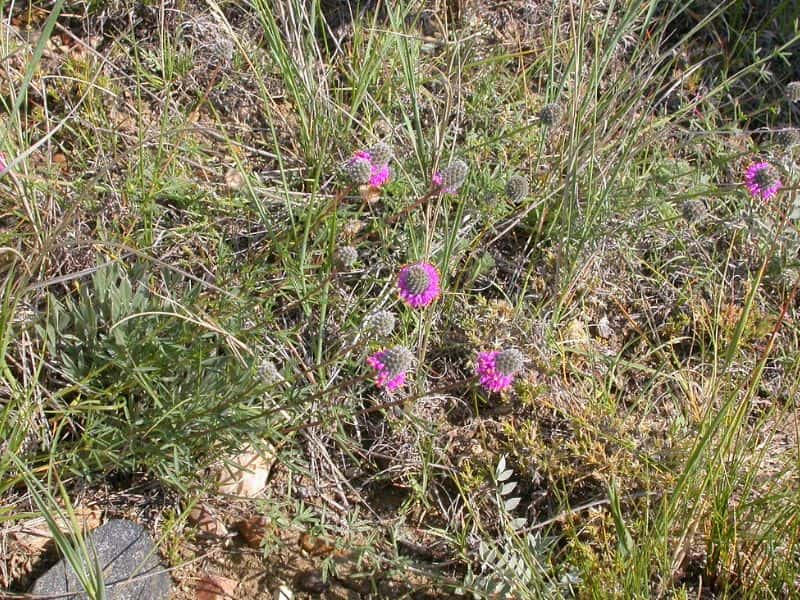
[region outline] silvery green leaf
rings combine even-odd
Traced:
[[[511,511],[515,509],[519,504],[521,500],[521,498],[519,497],[515,497],[510,499],[505,503],[505,510],[507,511]]]
[[[497,465],[495,474],[498,481],[503,481],[502,474],[504,473],[506,465],[506,460],[505,455],[502,455],[499,460]]]
[[[508,483],[503,485],[500,492],[502,496],[505,496],[512,492],[516,487],[517,486],[517,482],[510,482]]]
[[[513,520],[512,519],[511,525],[512,529],[517,530],[521,529],[527,525],[527,519],[523,517],[519,518],[517,518]]]

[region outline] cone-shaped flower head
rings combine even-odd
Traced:
[[[523,368],[524,356],[518,349],[508,349],[500,351],[479,352],[476,370],[481,384],[487,391],[500,392],[510,387],[516,374]]]
[[[541,108],[538,114],[540,120],[542,124],[549,127],[557,124],[561,117],[562,111],[560,106],[556,103],[549,103]]]
[[[345,172],[352,182],[358,184],[367,184],[372,176],[372,164],[367,152],[358,151],[354,155],[345,165]]]
[[[442,170],[435,173],[432,179],[434,186],[445,193],[454,194],[463,184],[466,180],[468,172],[468,167],[467,163],[457,158]]]
[[[345,166],[345,171],[353,182],[359,184],[368,185],[374,188],[379,188],[389,181],[391,173],[388,163],[391,156],[391,149],[385,144],[379,144],[369,151],[360,150],[355,152],[353,156]]]
[[[528,181],[525,177],[518,175],[514,175],[508,179],[505,188],[506,197],[513,203],[519,202],[527,196],[529,192],[529,185]]]
[[[364,320],[363,327],[366,333],[378,337],[388,337],[394,330],[396,322],[394,314],[385,310],[379,310],[367,316]]]
[[[702,200],[696,199],[688,199],[682,204],[681,209],[684,219],[689,223],[696,223],[702,220],[707,215],[707,209],[705,204]]]
[[[750,165],[747,169],[745,175],[745,184],[753,198],[758,198],[765,202],[774,197],[782,186],[777,170],[773,166],[766,162],[758,162]]]
[[[334,259],[335,257],[335,262],[338,267],[346,268],[350,268],[358,261],[358,252],[353,246],[343,246],[336,249]]]
[[[793,81],[788,84],[786,88],[786,94],[788,98],[791,102],[800,102],[800,81]]]
[[[373,164],[372,169],[372,173],[368,183],[372,188],[380,188],[390,180],[391,174],[390,167],[386,164],[379,165]]]
[[[413,308],[425,307],[439,297],[441,291],[440,286],[440,274],[434,265],[424,262],[402,267],[398,277],[398,285],[400,297]]]
[[[393,155],[392,149],[386,142],[380,142],[372,146],[368,151],[371,157],[372,163],[375,165],[388,165]]]
[[[399,346],[390,349],[386,349],[379,351],[367,358],[367,363],[376,371],[375,382],[377,387],[382,387],[390,391],[404,385],[406,373],[413,363],[413,354],[405,347]]]
[[[774,140],[777,145],[784,149],[790,149],[800,143],[800,133],[797,129],[792,128],[788,129],[784,129],[776,133]]]

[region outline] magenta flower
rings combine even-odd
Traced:
[[[7,165],[4,154],[0,151],[0,174],[4,173],[7,169]]]
[[[372,165],[371,177],[368,182],[371,187],[379,188],[389,181],[391,175],[390,170],[388,165]]]
[[[750,194],[754,199],[760,198],[764,203],[774,197],[782,186],[777,170],[773,166],[766,162],[758,162],[750,165],[745,172],[745,184]]]
[[[360,150],[356,151],[346,165],[346,169],[353,181],[360,184],[366,184],[374,188],[379,188],[388,182],[391,176],[391,172],[388,165],[389,155],[380,146],[373,150]]]
[[[481,384],[487,391],[500,392],[510,387],[517,372],[522,369],[524,360],[523,354],[514,348],[502,351],[479,352],[478,357],[476,371]]]
[[[367,362],[376,372],[375,383],[377,387],[392,391],[402,386],[405,382],[406,373],[413,363],[413,355],[409,350],[401,346],[393,348],[379,351],[367,358]]]
[[[426,262],[421,262],[416,264],[405,266],[400,270],[397,283],[399,290],[400,297],[413,308],[425,307],[438,298],[441,292],[439,272],[434,265]]]
[[[440,171],[435,172],[432,177],[433,186],[442,193],[455,194],[466,180],[468,172],[468,165],[462,160],[454,160],[445,168]]]

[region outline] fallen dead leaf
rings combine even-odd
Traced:
[[[249,547],[257,549],[261,547],[261,544],[266,534],[268,523],[266,517],[260,515],[256,515],[248,519],[239,522],[233,525]]]
[[[237,581],[217,575],[203,574],[199,579],[196,586],[196,600],[221,600],[233,598],[233,593],[238,585]]]
[[[299,544],[304,551],[313,556],[320,556],[329,554],[333,552],[335,548],[330,542],[322,538],[303,533],[299,539]]]
[[[369,185],[362,185],[358,187],[361,198],[368,203],[372,203],[378,200],[381,196],[380,189]]]
[[[591,341],[586,327],[581,319],[575,318],[568,323],[563,334],[562,343],[564,346],[585,347]]]

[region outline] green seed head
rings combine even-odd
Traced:
[[[527,179],[519,175],[514,175],[508,179],[505,188],[506,197],[513,203],[519,202],[527,196],[529,192],[529,184]]]
[[[449,164],[441,173],[442,181],[442,188],[449,190],[454,191],[460,188],[466,180],[468,172],[468,167],[467,163],[460,159],[456,159]]]
[[[408,370],[411,366],[413,362],[413,355],[406,347],[398,346],[384,352],[381,362],[386,366],[389,377],[394,377]]]
[[[348,177],[353,183],[360,184],[365,184],[370,180],[372,168],[370,162],[365,159],[353,159],[345,165],[345,171]]]
[[[500,352],[495,359],[495,363],[498,370],[504,375],[511,375],[522,369],[524,361],[524,356],[518,349],[510,349]]]
[[[345,268],[349,268],[353,266],[358,259],[358,252],[353,246],[344,246],[337,249],[335,253],[335,261],[338,266]]]
[[[368,315],[364,321],[364,328],[366,332],[377,337],[387,337],[393,332],[396,322],[395,316],[391,312],[384,310],[380,310]]]
[[[282,378],[275,364],[270,359],[263,359],[258,368],[258,372],[263,382],[268,385],[272,385],[282,380]]]
[[[430,277],[424,268],[418,265],[414,265],[409,267],[406,273],[405,289],[412,295],[416,295],[424,293],[428,288],[430,284]]]
[[[555,125],[560,120],[562,112],[560,106],[555,103],[549,103],[540,110],[538,114],[540,120],[542,124],[549,127]]]
[[[379,142],[373,146],[368,150],[371,160],[374,165],[387,165],[393,156],[392,148],[385,142]]]

